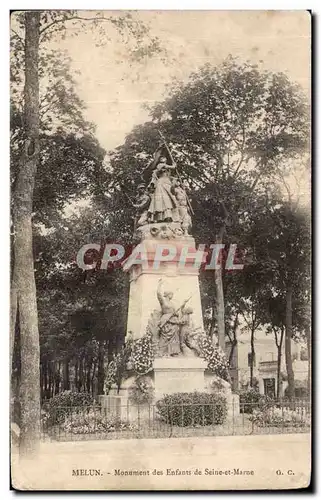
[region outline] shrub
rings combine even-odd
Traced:
[[[154,397],[154,388],[151,381],[149,377],[139,376],[135,380],[129,388],[129,399],[131,403],[139,405],[142,404],[152,404]]]
[[[157,410],[159,415],[162,420],[171,425],[182,426],[190,426],[194,427],[198,426],[215,425],[224,423],[227,415],[227,408],[226,399],[221,395],[198,392],[184,393],[177,393],[166,395],[156,403]]]
[[[269,404],[270,399],[266,396],[261,395],[256,389],[250,388],[239,393],[240,399],[240,412],[243,413],[252,414],[254,410],[259,408],[262,409],[265,405]]]
[[[266,408],[262,410],[254,410],[252,415],[249,418],[252,422],[261,427],[267,426],[280,427],[304,427],[309,425],[309,418],[307,414],[303,413],[301,409],[297,410],[292,410],[288,408],[281,408],[275,406]]]
[[[60,427],[63,432],[74,434],[90,434],[102,432],[105,433],[126,430],[134,430],[134,426],[126,422],[122,422],[119,418],[113,417],[106,417],[106,415],[98,410],[95,411],[92,407],[88,411],[84,410],[81,412],[67,415]]]
[[[49,400],[44,406],[42,410],[42,422],[47,425],[55,425],[55,424],[63,421],[65,417],[70,411],[71,408],[79,408],[81,409],[85,406],[89,406],[94,404],[94,400],[90,393],[83,392],[79,392],[65,391],[56,395]]]

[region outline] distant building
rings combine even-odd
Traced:
[[[267,334],[263,331],[257,331],[255,337],[255,355],[253,373],[255,384],[258,388],[260,393],[274,397],[277,395],[277,349],[273,335]],[[247,388],[250,382],[251,349],[249,332],[239,332],[237,336],[238,342],[234,348],[230,368],[230,372],[233,390],[239,390]],[[296,390],[296,394],[299,398],[307,388],[308,374],[308,362],[307,349],[304,344],[292,341],[292,356]],[[283,380],[281,387],[281,396],[283,396],[287,388],[285,358],[283,342],[281,368],[281,372]],[[231,344],[227,339],[226,346],[226,352],[228,359],[231,351]]]

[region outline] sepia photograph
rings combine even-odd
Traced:
[[[311,341],[311,35],[312,15],[308,10],[159,10],[15,10],[10,13],[10,435],[11,489],[21,491],[224,491],[308,489],[311,481],[312,356]]]

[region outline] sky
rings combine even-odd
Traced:
[[[102,145],[107,151],[121,144],[134,125],[144,122],[148,117],[148,112],[142,107],[146,103],[151,104],[162,99],[166,94],[166,84],[170,83],[173,77],[186,81],[191,73],[207,62],[216,65],[230,54],[259,64],[265,69],[284,72],[294,81],[298,82],[308,94],[310,89],[310,15],[305,11],[141,11],[133,14],[150,26],[151,34],[158,37],[161,43],[168,51],[169,59],[166,65],[160,58],[155,56],[129,68],[126,56],[126,48],[109,24],[105,23],[110,40],[105,46],[96,47],[97,37],[91,29],[78,31],[77,37],[71,36],[77,28],[69,26],[66,39],[59,42],[59,47],[67,50],[71,58],[79,95],[86,104],[86,117],[96,125],[96,135]],[[81,15],[90,16],[94,13],[83,11]]]

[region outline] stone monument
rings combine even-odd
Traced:
[[[152,331],[154,351],[153,369],[150,376],[155,392],[155,401],[165,394],[176,392],[209,391],[208,378],[205,374],[207,363],[200,355],[197,346],[193,340],[196,334],[204,331],[198,276],[202,258],[196,248],[194,239],[190,233],[191,229],[193,212],[185,184],[182,180],[167,145],[163,144],[156,153],[152,164],[147,171],[149,175],[149,182],[138,186],[138,196],[133,206],[136,210],[134,239],[140,249],[138,259],[128,260],[123,267],[129,272],[130,286],[127,328],[127,337],[136,340],[143,338],[148,330]],[[131,380],[123,381],[121,388],[110,390],[110,397],[117,395],[126,401]]]

